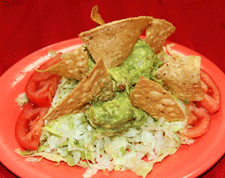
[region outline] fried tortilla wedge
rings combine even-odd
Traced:
[[[166,40],[170,35],[174,33],[176,28],[170,23],[163,19],[153,19],[150,24],[146,27],[146,41],[155,52],[158,52],[162,50],[162,47]]]
[[[98,6],[97,5],[93,7],[91,13],[91,19],[99,25],[101,25],[105,24],[105,23],[100,14],[99,13]]]
[[[129,97],[130,101],[131,101],[132,105],[144,111],[154,118],[157,119],[161,119],[159,118],[164,117],[166,121],[173,121],[186,119],[183,111],[178,104],[172,95],[167,91],[159,84],[155,82],[145,78],[146,77],[141,76],[138,81],[134,89]]]
[[[201,58],[198,56],[187,56],[183,57],[179,56],[173,60],[172,60],[166,63],[156,71],[157,73],[157,78],[161,79],[166,87],[175,95],[180,99],[182,100],[193,101],[199,101],[203,99],[204,98],[204,94],[201,86],[200,73]]]
[[[88,31],[83,32],[79,34],[79,36],[86,46],[95,62],[100,61],[98,60],[103,60],[107,68],[113,68],[123,63],[131,53],[134,46],[145,27],[151,22],[153,18],[145,16],[139,16],[141,17],[130,18],[116,21],[104,24]]]
[[[99,60],[85,78],[83,78],[77,86],[54,108],[48,112],[44,119],[50,120],[55,119],[60,116],[72,113],[78,113],[84,111],[84,107],[90,102],[94,100],[98,100],[105,101],[112,99],[115,95],[113,91],[113,84],[111,79],[108,74],[105,66],[103,60]]]
[[[65,53],[63,55],[63,60],[52,66],[44,70],[39,70],[39,72],[49,72],[49,71],[53,73],[58,74],[65,77],[69,78],[73,78],[79,81],[84,78],[87,74],[89,69],[88,64],[88,57],[87,50],[82,46],[81,46],[73,52]]]

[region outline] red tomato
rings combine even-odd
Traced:
[[[53,74],[50,72],[45,72],[43,73],[35,71],[30,78],[25,88],[25,92],[29,99],[35,104],[40,107],[50,107],[54,96],[57,89],[58,85],[60,81],[61,76],[57,75],[58,74]],[[61,57],[62,53],[59,53],[59,54],[47,62],[39,68],[39,70],[43,70],[48,68],[53,65],[61,61]]]
[[[18,117],[15,128],[15,136],[19,144],[24,148],[30,150],[35,150],[38,148],[42,131],[42,127],[44,126],[44,122],[43,118],[48,111],[48,108],[45,107],[41,108],[36,106],[36,105],[29,101],[23,108]]]
[[[200,106],[205,108],[208,112],[212,114],[216,112],[220,109],[221,103],[221,99],[220,92],[217,86],[213,80],[207,73],[202,70],[201,71],[201,77],[202,87],[205,94],[205,98],[201,101],[198,101],[194,103],[199,107]]]
[[[188,137],[192,138],[196,138],[200,136],[201,136],[207,132],[209,127],[210,121],[210,116],[204,108],[198,108],[192,104],[189,104],[188,107],[190,112],[187,116],[188,121],[188,125],[186,127],[182,132],[182,134]]]

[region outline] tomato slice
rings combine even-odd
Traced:
[[[35,150],[38,148],[42,131],[42,127],[44,126],[44,122],[43,118],[48,111],[48,108],[46,107],[41,108],[29,101],[23,108],[18,117],[15,128],[15,136],[19,144],[24,148],[30,150]]]
[[[56,74],[52,74],[51,72],[45,72],[43,73],[35,71],[29,79],[25,88],[25,92],[29,99],[35,104],[40,107],[50,107],[54,96],[61,78],[61,76]],[[43,70],[61,61],[61,57],[62,53],[59,53],[59,54],[50,60],[40,67],[39,66],[39,70]]]
[[[221,103],[221,97],[220,92],[217,86],[213,80],[205,71],[201,70],[201,77],[202,87],[205,94],[205,98],[201,101],[196,101],[195,104],[199,107],[204,107],[208,112],[212,114],[216,112],[220,109]]]
[[[188,121],[188,125],[186,127],[182,132],[182,134],[188,137],[192,138],[196,138],[201,136],[207,132],[209,128],[210,122],[210,116],[205,109],[201,107],[202,108],[198,108],[192,103],[188,105],[188,108],[190,112],[187,116]]]

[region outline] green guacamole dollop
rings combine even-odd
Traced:
[[[147,118],[147,114],[143,111],[133,106],[128,98],[131,91],[134,87],[141,76],[149,79],[154,80],[160,83],[160,81],[156,79],[156,70],[163,64],[157,57],[154,51],[149,46],[146,42],[141,39],[139,39],[136,43],[130,55],[125,62],[121,65],[117,67],[108,69],[108,73],[112,80],[114,85],[114,90],[116,93],[116,97],[112,100],[105,102],[94,102],[86,112],[87,119],[94,128],[98,131],[108,136],[112,136],[120,134],[126,131],[132,127],[139,127],[145,122]]]
[[[146,42],[141,39],[139,39],[136,43],[130,55],[127,59],[122,65],[115,68],[108,69],[108,72],[114,83],[114,88],[116,91],[120,91],[126,89],[128,92],[128,88],[132,88],[136,84],[140,77],[141,76],[143,76],[148,79],[154,80],[157,82],[161,83],[161,81],[156,79],[156,71],[163,63],[159,60],[154,51]]]
[[[147,114],[143,111],[132,106],[131,102],[128,98],[128,94],[124,91],[122,92],[118,92],[117,91],[116,96],[113,100],[105,102],[97,102],[91,106],[89,110],[86,111],[86,115],[90,123],[97,131],[105,133],[104,134],[104,135],[111,136],[120,134],[127,130],[131,127],[139,127],[145,122],[147,118]]]

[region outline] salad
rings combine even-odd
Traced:
[[[220,94],[216,85],[209,75],[200,69],[201,59],[197,56],[184,56],[171,50],[172,44],[163,48],[166,39],[175,31],[175,27],[170,23],[164,20],[143,16],[105,23],[99,14],[97,6],[92,9],[91,18],[99,25],[95,28],[79,34],[84,44],[74,51],[65,53],[49,51],[50,60],[37,69],[29,79],[24,92],[16,98],[16,102],[23,108],[17,120],[15,132],[16,139],[23,149],[18,148],[16,152],[22,156],[28,156],[28,160],[37,162],[44,158],[57,163],[65,162],[70,166],[79,166],[87,169],[82,177],[90,177],[96,174],[99,170],[106,171],[118,171],[131,170],[138,176],[145,177],[150,173],[155,163],[160,162],[166,157],[176,152],[182,144],[192,144],[195,139],[207,132],[210,122],[210,115],[218,111],[220,107]],[[146,39],[139,38],[144,29],[146,29]]]

